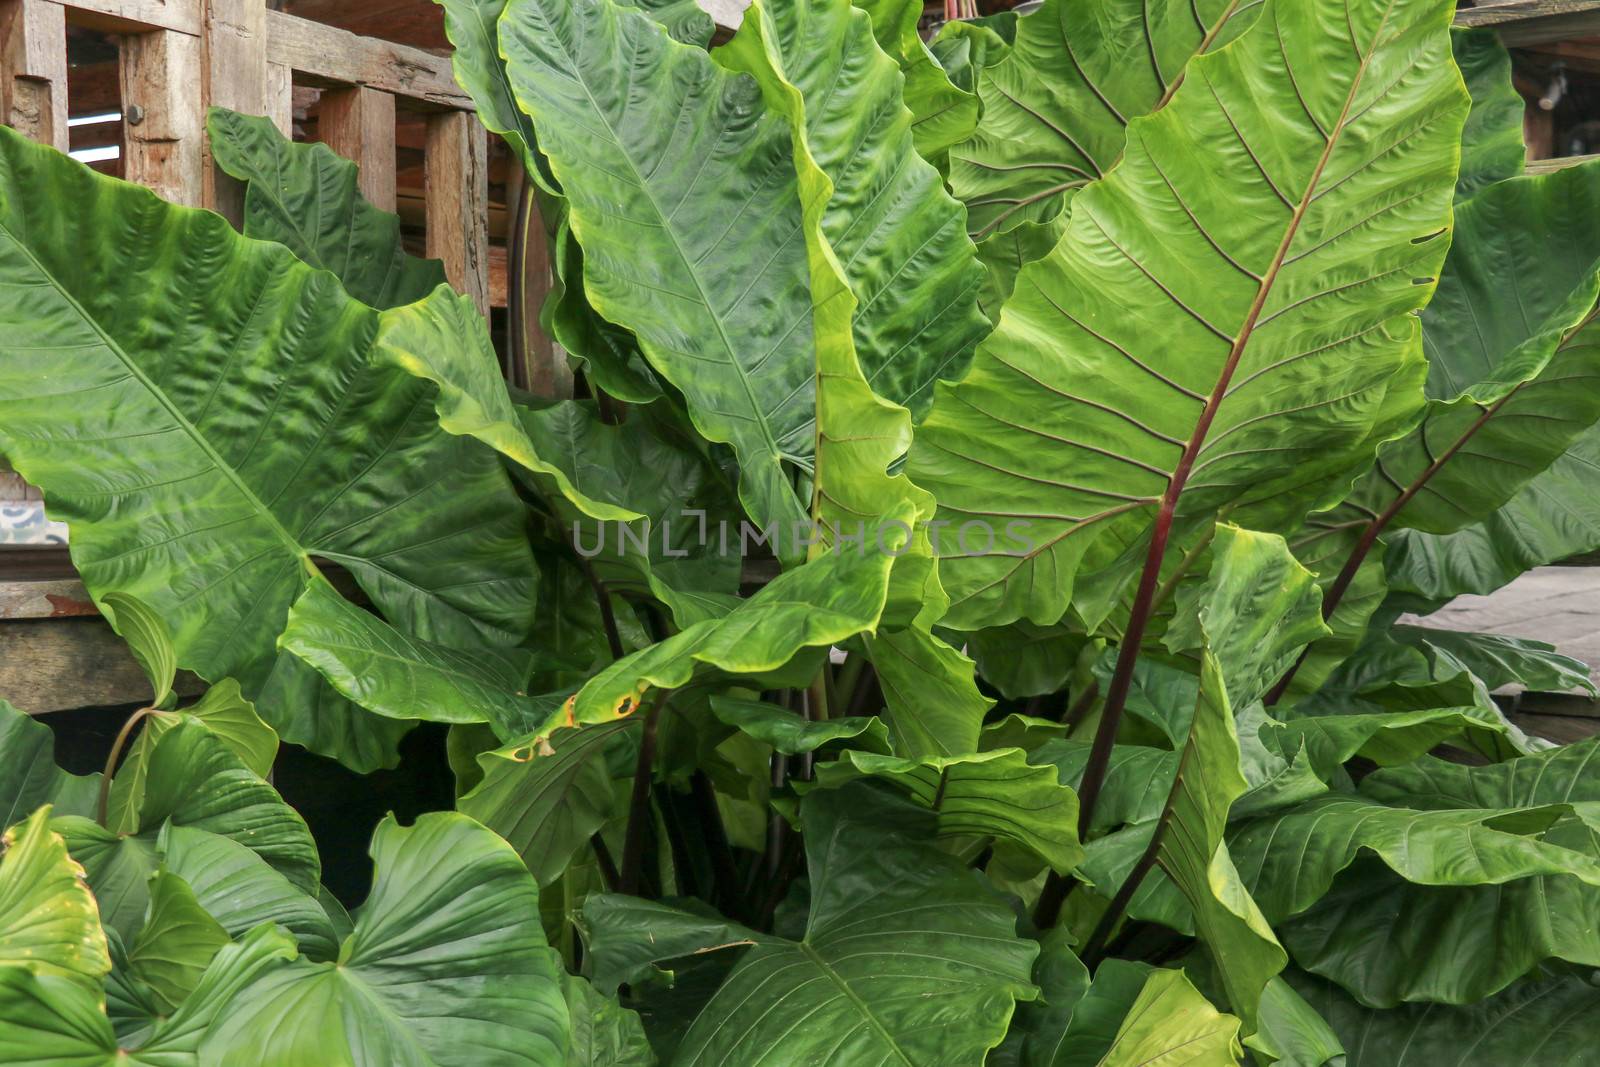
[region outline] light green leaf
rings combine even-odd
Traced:
[[[318,142],[296,143],[285,137],[271,120],[211,106],[207,115],[207,143],[218,169],[245,184],[243,231],[248,237],[283,243],[308,265],[332,271],[352,297],[378,309],[412,303],[447,281],[442,261],[408,256],[402,242],[399,216],[371,205],[357,189],[358,166]]]
[[[923,840],[931,833],[933,818],[927,811],[861,786],[813,792],[801,807],[812,893],[805,935],[799,942],[620,897],[594,896],[586,908],[597,958],[610,938],[625,941],[621,955],[636,964],[754,941],[690,1027],[673,1061],[683,1066],[790,1062],[895,1063],[976,1067],[1003,1036],[1014,1002],[1034,995],[1029,979],[1037,945],[1014,936],[1015,917],[999,896],[972,877],[961,861]],[[632,966],[608,968],[626,974]]]
[[[1329,1025],[1283,977],[1279,975],[1268,984],[1261,1001],[1260,1027],[1256,1033],[1244,1039],[1244,1043],[1262,1063],[1286,1067],[1347,1067],[1344,1046]]]
[[[712,712],[722,722],[773,748],[777,752],[790,756],[814,751],[835,743],[850,742],[852,746],[885,754],[891,751],[888,731],[881,720],[876,717],[853,716],[812,722],[797,712],[762,701],[715,694],[709,700]]]
[[[1063,874],[1081,862],[1084,853],[1077,837],[1078,799],[1074,790],[1060,783],[1055,766],[1031,764],[1022,750],[1013,748],[955,757],[937,756],[909,759],[848,749],[838,759],[816,766],[816,783],[830,789],[862,776],[884,779],[909,794],[914,801],[937,815],[937,831],[941,836],[980,835],[1017,842]]]
[[[376,714],[398,719],[420,719],[451,723],[489,722],[502,736],[513,736],[530,726],[526,687],[532,656],[523,650],[485,646],[468,652],[412,637],[344,599],[324,580],[310,582],[292,608],[279,646],[315,668],[340,694]]]
[[[1362,478],[1345,509],[1367,515],[1392,512],[1395,526],[1446,534],[1489,515],[1561,454],[1600,416],[1600,391],[1592,386],[1600,371],[1600,328],[1590,327],[1600,290],[1600,265],[1594,252],[1600,229],[1590,229],[1600,209],[1600,167],[1589,165],[1503,182],[1482,190],[1457,209],[1452,243],[1436,295],[1421,315],[1429,364],[1426,407],[1421,423],[1406,436],[1382,446],[1379,468]]]
[[[807,0],[752,7],[735,39],[717,53],[722,64],[751,73],[768,89],[769,108],[786,113],[801,125],[800,182],[807,198],[821,198],[820,232],[856,302],[847,314],[862,375],[874,392],[920,416],[930,404],[935,380],[959,378],[970,359],[972,348],[991,328],[976,304],[984,273],[965,234],[961,205],[945,192],[939,173],[919,155],[913,143],[914,114],[906,109],[915,87],[899,78],[895,61],[879,47],[871,20],[845,0]],[[814,334],[819,348],[838,343],[825,319],[826,290],[817,285],[818,263],[812,258],[812,287],[820,315]],[[790,106],[775,81],[793,89],[798,99]]]
[[[1201,1066],[1238,1063],[1243,1052],[1238,1040],[1239,1019],[1218,1012],[1193,986],[1181,971],[1159,969],[1152,971],[1123,1020],[1109,1048],[1099,1062],[1100,1067],[1141,1067],[1152,1063]]]
[[[257,708],[267,715],[283,740],[336,760],[360,774],[399,764],[399,741],[418,724],[416,719],[391,719],[358,706],[334,690],[317,670],[289,653],[279,654],[257,696]]]
[[[153,695],[149,707],[162,707],[171,696],[177,669],[176,654],[165,624],[159,616],[135,596],[119,592],[111,592],[102,597],[99,604],[102,614],[127,644],[152,685]]]
[[[1472,633],[1426,627],[1398,625],[1390,628],[1389,635],[1402,644],[1418,648],[1433,661],[1438,671],[1469,671],[1492,690],[1509,685],[1519,685],[1529,690],[1555,692],[1582,689],[1595,696],[1596,688],[1587,665],[1571,657],[1559,653],[1554,646],[1545,642],[1495,633]]]
[[[471,442],[442,433],[430,408],[433,387],[372,358],[378,315],[279,245],[240,238],[215,214],[160,203],[143,188],[105,178],[8,130],[0,132],[0,286],[22,296],[0,303],[0,322],[13,342],[0,361],[0,451],[49,498],[53,515],[71,524],[74,563],[95,598],[119,591],[139,598],[170,626],[179,664],[213,680],[232,674],[257,699],[290,604],[315,574],[312,556],[344,565],[389,618],[426,639],[508,644],[523,637],[534,576],[522,508],[495,457]],[[41,378],[41,359],[60,370]]]
[[[45,804],[51,804],[57,815],[89,815],[94,812],[100,775],[73,775],[61,769],[54,760],[54,734],[48,726],[0,699],[0,830],[11,827]]]
[[[1225,506],[1251,510],[1278,530],[1296,528],[1305,511],[1327,506],[1382,440],[1408,424],[1418,400],[1410,385],[1424,370],[1414,312],[1426,302],[1444,254],[1458,139],[1468,102],[1448,57],[1448,6],[1435,0],[1400,0],[1381,9],[1335,0],[1310,4],[1267,0],[1256,23],[1228,47],[1193,60],[1172,100],[1157,112],[1130,121],[1123,160],[1076,196],[1066,234],[1051,255],[1024,269],[995,334],[981,346],[965,381],[940,390],[909,457],[907,473],[939,498],[941,516],[956,524],[987,521],[996,533],[998,552],[957,551],[950,537],[940,542],[941,578],[953,601],[947,625],[969,629],[1025,618],[1045,625],[1062,617],[1078,574],[1111,566],[1148,536],[1164,499],[1175,515],[1174,543],[1185,544]],[[1118,564],[1099,579],[1104,603],[1134,569]]]
[[[573,485],[561,469],[544,460],[528,438],[512,404],[486,324],[471,299],[443,287],[416,304],[388,310],[381,316],[374,344],[375,358],[436,386],[436,408],[440,426],[450,434],[474,438],[517,463],[532,474],[554,494],[562,496],[592,518],[625,520],[639,517],[635,511],[592,500]]]
[[[149,912],[143,926],[128,948],[128,965],[132,975],[152,991],[167,1014],[184,1002],[195,989],[214,955],[231,940],[223,927],[203,909],[192,889],[177,875],[161,870],[152,877],[149,892]]]
[[[259,974],[294,956],[293,943],[270,925],[262,925],[237,944],[225,945],[216,955],[193,994],[169,1018],[157,1020],[148,1032],[128,1043],[119,1038],[100,1006],[95,993],[81,984],[50,976],[35,977],[16,968],[0,968],[0,1047],[7,1049],[9,1065],[28,1067],[200,1067],[198,1051],[203,1034],[239,990]]]
[[[202,1044],[202,1060],[225,1067],[266,1063],[326,1067],[379,1063],[408,1067],[491,1067],[504,1064],[562,1065],[568,1041],[568,1018],[555,955],[546,946],[538,918],[536,885],[512,849],[472,820],[454,813],[431,813],[407,829],[386,818],[373,835],[375,882],[336,963],[294,962],[262,973],[239,993],[225,1016],[209,1029]]]
[[[956,87],[930,52],[921,35],[919,25],[924,13],[924,7],[915,0],[862,0],[855,5],[868,13],[880,48],[898,63],[905,82],[903,93],[906,106],[912,114],[916,150],[925,159],[938,165],[952,146],[970,136],[979,118],[979,102],[974,92]]]
[[[506,0],[434,0],[443,8],[445,32],[453,47],[452,66],[455,79],[472,99],[478,116],[488,130],[502,137],[531,179],[548,192],[559,195],[560,187],[539,150],[532,122],[518,106],[501,54],[498,24],[507,5]]]
[[[983,718],[995,702],[977,688],[974,662],[938,637],[915,626],[902,630],[887,630],[864,639],[887,703],[886,711],[896,752],[911,758],[958,756],[976,751]]]
[[[803,680],[790,679],[791,684],[808,682],[819,663],[803,655],[809,649],[828,648],[876,626],[884,608],[892,555],[833,550],[783,574],[722,618],[697,623],[600,671],[568,703],[557,723],[603,722],[632,712],[652,689],[677,689],[708,668],[734,675],[765,676],[784,668],[800,657],[797,672],[808,666]]]
[[[496,832],[517,850],[540,886],[554,885],[574,857],[613,815],[618,802],[606,760],[607,749],[638,722],[631,718],[555,730],[546,740],[511,744],[477,756],[484,776],[482,782],[458,801],[457,808]]]
[[[650,365],[683,392],[698,429],[707,438],[732,445],[742,464],[740,497],[758,524],[780,523],[786,556],[795,554],[787,526],[806,515],[790,484],[786,467],[810,468],[814,441],[812,303],[788,132],[780,118],[762,113],[756,85],[721,69],[701,50],[674,42],[649,19],[606,0],[512,0],[500,22],[500,42],[517,100],[539,129],[540,143],[569,197],[570,223],[584,250],[584,282],[590,302],[603,317],[634,332]],[[725,272],[720,265],[733,261],[756,264],[754,271]],[[646,99],[635,98],[631,87],[642,82],[654,86]]]
[[[64,841],[50,828],[50,807],[46,805],[0,837],[0,972],[17,967],[37,974],[89,981],[94,984],[112,967],[95,899],[85,884],[83,867],[70,856]]]

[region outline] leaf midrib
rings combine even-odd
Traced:
[[[43,263],[9,225],[0,220],[0,228],[28,261],[80,318],[87,324],[130,373],[161,406],[184,433],[230,483],[250,507],[258,513],[291,554],[308,567],[312,566],[305,550],[231,465],[227,463],[211,444],[132,358]]]

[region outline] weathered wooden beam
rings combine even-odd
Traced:
[[[66,4],[71,10],[71,21],[75,24],[115,34],[141,33],[149,30],[160,29],[196,36],[202,33],[204,18],[202,0],[71,0]]]
[[[328,90],[321,98],[317,137],[340,155],[359,164],[358,185],[363,196],[382,210],[392,212],[396,209],[395,97],[386,92],[360,85],[347,89]]]
[[[37,714],[93,706],[126,704],[150,700],[152,687],[126,645],[102,618],[58,618],[27,621],[0,621],[0,695],[20,709]],[[180,695],[193,695],[203,690],[203,683],[187,672],[181,672],[176,687]]]
[[[1498,31],[1503,42],[1509,46],[1520,46],[1600,34],[1600,0],[1507,0],[1499,3],[1488,3],[1456,11],[1455,22],[1456,26],[1476,28],[1492,28]]]
[[[47,0],[0,0],[0,87],[0,120],[31,139],[67,151],[68,147],[68,75],[65,12],[61,5]]]
[[[416,48],[355,35],[347,31],[276,11],[267,11],[267,57],[270,62],[281,64],[300,74],[306,82],[338,86],[362,85],[407,99],[417,105],[472,111],[473,103],[454,81],[449,57],[436,55]]]
[[[124,177],[150,188],[166,200],[197,207],[203,202],[203,105],[194,89],[203,83],[201,38],[166,29],[123,37],[121,52],[121,92],[125,116]]]
[[[205,0],[205,32],[202,38],[205,79],[202,102],[207,106],[219,106],[250,115],[266,114],[268,85],[265,46],[266,0]],[[208,138],[204,145],[204,204],[240,226],[243,215],[244,185],[213,165]]]
[[[481,311],[488,313],[487,158],[487,134],[473,113],[447,112],[429,118],[425,165],[426,253],[443,261],[448,279],[458,290],[472,297]]]
[[[292,139],[294,134],[294,96],[293,73],[289,67],[275,63],[266,63],[266,82],[262,114],[270,118],[285,136]]]

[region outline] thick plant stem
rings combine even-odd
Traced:
[[[591,836],[590,843],[595,855],[602,882],[608,892],[616,892],[620,885],[620,875],[610,851],[602,836],[597,832]]]
[[[110,829],[106,825],[110,789],[120,756],[135,728],[149,715],[156,710],[150,707],[142,707],[132,714],[125,722],[115,738],[105,766],[99,790],[97,806],[97,820],[101,826]]]
[[[645,711],[632,789],[630,812],[624,840],[624,850],[620,879],[621,892],[637,895],[641,877],[645,838],[650,820],[651,800],[651,787],[659,711],[662,701],[658,700],[651,703]]]
[[[1148,550],[1132,608],[1080,788],[1080,839],[1086,835],[1106,773],[1143,639],[1160,584],[1160,573],[1176,512],[1176,506],[1267,301],[1293,241],[1340,136],[1361,83],[1359,76],[1351,85],[1339,119],[1330,135],[1284,231],[1271,263],[1259,278],[1257,291],[1230,345],[1229,352],[1160,500]]]
[[[697,811],[699,827],[705,837],[712,864],[716,894],[720,909],[729,911],[734,895],[738,890],[738,873],[721,814],[716,801],[715,789],[705,771],[697,769],[690,779],[691,791]]]
[[[621,640],[609,594],[588,560],[579,556],[579,564],[596,597],[610,651],[613,659],[620,659],[626,654]]]

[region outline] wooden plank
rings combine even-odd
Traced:
[[[268,60],[288,67],[302,75],[304,81],[337,86],[363,85],[407,99],[415,104],[438,109],[473,110],[472,100],[455,83],[449,57],[432,54],[417,48],[355,35],[347,31],[271,10],[267,14]]]
[[[293,71],[280,63],[266,63],[266,82],[262,114],[272,119],[284,136],[292,139],[294,132],[294,96]]]
[[[98,611],[81,582],[76,578],[11,581],[0,581],[0,620],[39,619],[70,617],[97,616]]]
[[[112,33],[128,34],[160,29],[196,36],[200,35],[204,24],[202,0],[70,0],[71,21],[76,24]]]
[[[318,125],[318,138],[340,155],[357,163],[359,167],[358,182],[361,194],[384,211],[393,212],[396,206],[395,97],[386,92],[359,85],[352,88],[326,91],[322,96]]]
[[[69,144],[68,117],[68,71],[65,12],[61,5],[47,0],[0,0],[0,72],[0,120],[32,139],[67,152]]]
[[[267,114],[267,65],[265,47],[266,0],[205,0],[205,31],[203,38],[205,80],[203,99],[207,106],[219,106],[246,114]],[[225,216],[237,226],[242,225],[244,186],[213,165],[208,139],[204,147],[205,205]]]
[[[150,684],[125,644],[102,618],[66,618],[62,619],[0,622],[0,695],[21,709],[35,714],[81,707],[135,703],[150,700]],[[181,671],[176,687],[181,696],[197,695],[205,687],[191,674]]]
[[[473,113],[451,112],[429,117],[425,169],[426,253],[443,261],[448,279],[458,290],[472,297],[482,312],[488,312],[487,159],[487,134]]]
[[[1600,33],[1600,0],[1510,0],[1503,3],[1485,4],[1456,11],[1455,22],[1456,26],[1496,29],[1507,46],[1523,46]]]
[[[1532,160],[1528,162],[1526,169],[1530,174],[1538,174],[1547,173],[1599,159],[1600,155],[1584,155]]]
[[[122,97],[126,115],[124,165],[125,179],[149,187],[165,199],[195,207],[203,203],[203,105],[194,88],[202,83],[202,50],[200,38],[166,30],[128,36],[122,41],[121,66]]]

